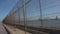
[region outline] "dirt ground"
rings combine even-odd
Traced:
[[[7,33],[2,24],[1,22],[0,24],[0,34],[7,34]]]

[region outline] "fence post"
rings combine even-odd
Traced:
[[[20,25],[20,8],[18,7],[17,6],[18,10],[18,11],[19,23]]]
[[[41,26],[42,27],[43,27],[43,23],[42,20],[43,22],[42,17],[42,11],[41,4],[41,0],[39,0],[39,2],[40,14]]]
[[[22,3],[23,8],[23,12],[24,20],[25,32],[25,34],[26,34],[27,28],[27,19],[26,8],[25,0],[22,0],[23,5]]]

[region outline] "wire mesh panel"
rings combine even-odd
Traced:
[[[58,12],[60,11],[59,8],[60,7],[59,4],[60,1],[58,0],[42,0],[42,9],[44,21],[42,22],[44,22],[43,25],[45,27],[49,27],[49,28],[53,27],[58,28],[57,25],[58,27],[57,22],[59,25],[59,13]]]
[[[27,21],[28,26],[31,26],[38,27],[36,26],[40,27],[41,25],[40,20],[39,22],[40,17],[40,13],[39,2],[38,0],[31,0],[31,2],[25,6],[28,6],[26,7],[27,11],[27,17],[28,23]]]

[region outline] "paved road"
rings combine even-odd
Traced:
[[[7,34],[7,33],[2,24],[0,22],[0,34]]]
[[[4,25],[8,30],[10,33],[15,34],[25,34],[25,31],[22,30],[11,26],[12,25],[8,25],[4,24]],[[26,34],[30,34],[32,33],[26,32]]]

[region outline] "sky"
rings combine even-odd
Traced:
[[[41,5],[42,11],[43,15],[42,13],[43,17],[47,17],[45,18],[49,17],[47,18],[53,17],[54,18],[56,16],[60,16],[60,0],[41,0]],[[15,3],[16,4],[18,0],[0,0],[0,20],[2,21],[10,11],[10,9],[11,11],[14,5],[15,7]],[[26,7],[27,15],[28,18],[33,17],[31,18],[35,19],[39,18],[40,13],[39,10],[40,12],[39,5],[39,1],[37,0],[32,0],[27,6],[26,4],[27,9]],[[20,11],[21,17],[23,16],[22,9],[23,8],[20,9],[21,13]],[[21,7],[21,0],[19,4],[20,4]]]
[[[18,0],[0,0],[0,21],[2,21],[10,11],[15,4],[16,4]]]

